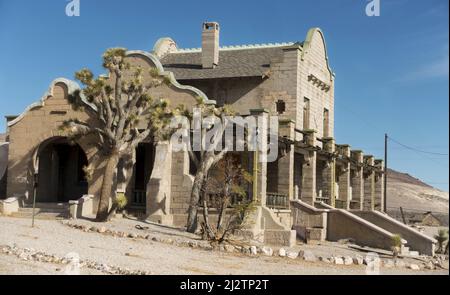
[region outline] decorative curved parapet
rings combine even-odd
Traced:
[[[207,104],[216,104],[216,101],[212,100],[209,100],[205,93],[198,89],[194,87],[187,85],[183,85],[178,82],[175,78],[172,72],[168,71],[165,71],[161,63],[157,57],[151,53],[139,50],[135,50],[131,51],[127,51],[126,56],[136,55],[144,57],[150,61],[154,64],[158,71],[159,75],[169,79],[170,83],[175,87],[181,90],[189,91],[194,95],[203,99],[203,102]]]
[[[53,96],[53,90],[55,85],[59,83],[65,84],[68,90],[68,94],[73,94],[77,90],[81,90],[79,84],[75,81],[64,78],[58,78],[53,80],[50,85],[48,89],[38,102],[36,102],[30,105],[16,118],[8,123],[7,126],[10,127],[14,125],[18,122],[23,119],[28,112],[36,108],[45,106],[45,101],[49,98]],[[96,110],[95,106],[87,101],[84,95],[80,92],[80,97],[85,104],[94,110]]]
[[[305,40],[303,44],[302,59],[303,59],[306,54],[309,53],[309,48],[310,50],[311,46],[312,39],[315,33],[317,33],[321,36],[324,46],[325,52],[325,56],[327,67],[332,78],[332,80],[335,76],[335,74],[332,70],[329,64],[329,59],[328,57],[326,44],[325,40],[324,35],[320,28],[316,27],[315,28],[311,28],[308,32]]]
[[[179,51],[178,50],[177,45],[175,41],[169,37],[164,37],[159,39],[158,39],[153,48],[152,54],[159,58],[161,58],[167,54],[170,53]]]
[[[165,71],[161,63],[158,58],[154,55],[145,51],[135,50],[132,51],[127,51],[126,56],[136,55],[143,57],[147,59],[153,63],[159,72],[160,76],[167,78],[173,86],[181,90],[191,92],[194,96],[199,97],[203,99],[204,103],[209,104],[216,104],[216,101],[209,99],[205,93],[198,89],[194,87],[187,85],[183,85],[178,82],[171,71]],[[65,84],[68,90],[68,94],[72,94],[76,91],[81,89],[78,83],[72,80],[65,78],[60,77],[52,81],[48,89],[40,99],[40,100],[30,105],[16,118],[8,123],[7,126],[10,127],[14,125],[18,122],[23,119],[28,112],[38,107],[43,107],[47,99],[53,96],[53,89],[56,84],[61,83]],[[83,102],[92,109],[96,112],[96,106],[88,102],[81,91],[80,96]]]

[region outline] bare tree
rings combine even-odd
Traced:
[[[153,98],[149,95],[149,90],[164,83],[170,83],[169,79],[161,78],[157,70],[150,70],[151,81],[144,81],[142,67],[132,67],[125,59],[127,50],[123,48],[110,48],[103,54],[103,66],[109,73],[110,77],[100,76],[96,78],[89,69],[84,69],[76,73],[75,77],[84,85],[83,89],[73,94],[69,100],[74,107],[84,107],[82,95],[94,108],[84,108],[96,120],[95,124],[91,124],[74,119],[66,120],[60,128],[68,133],[69,137],[75,140],[88,135],[97,136],[96,146],[106,160],[106,166],[104,171],[99,204],[96,217],[98,221],[106,221],[110,218],[109,201],[115,191],[115,171],[120,159],[129,159],[134,162],[135,154],[135,149],[139,143],[148,138],[158,140],[167,135],[167,127],[173,114],[169,109],[167,101]],[[138,129],[139,122],[144,121],[144,128]],[[90,167],[85,171],[91,171],[95,168]],[[99,163],[94,163],[98,168]]]
[[[237,154],[228,153],[216,164],[205,180],[205,184],[202,189],[203,222],[202,227],[204,238],[214,242],[220,243],[228,239],[229,235],[246,225],[246,220],[249,214],[253,211],[254,207],[253,203],[249,200],[247,192],[247,185],[252,182],[252,175],[242,168]],[[217,214],[217,221],[212,225],[209,216],[209,208],[214,208]]]

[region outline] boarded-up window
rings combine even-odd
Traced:
[[[310,128],[309,124],[310,120],[310,101],[309,99],[305,97],[304,99],[303,114],[303,129],[308,129]]]

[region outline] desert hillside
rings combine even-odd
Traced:
[[[388,212],[393,212],[398,211],[401,206],[406,213],[415,213],[419,214],[429,211],[433,212],[438,217],[446,219],[448,224],[449,202],[449,196],[448,192],[441,191],[408,174],[389,169],[388,172],[388,180],[387,184],[388,188],[387,202]]]

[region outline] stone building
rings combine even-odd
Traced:
[[[145,69],[156,68],[160,74],[170,79],[171,83],[151,90],[152,97],[165,97],[174,105],[193,106],[198,98],[219,105],[228,104],[242,116],[278,116],[280,149],[278,159],[269,163],[254,161],[251,153],[242,154],[241,161],[252,171],[256,171],[256,184],[249,188],[249,196],[259,204],[252,226],[248,230],[254,238],[270,244],[292,245],[297,237],[304,239],[333,240],[350,237],[362,244],[390,249],[392,233],[402,233],[405,240],[421,251],[431,254],[434,243],[419,233],[413,232],[381,213],[384,207],[383,185],[384,181],[383,161],[345,144],[337,144],[334,138],[334,88],[335,76],[330,66],[323,32],[317,28],[309,29],[304,42],[220,47],[220,28],[218,23],[206,22],[202,28],[202,47],[198,49],[181,49],[172,38],[159,38],[151,52],[130,50],[127,54],[128,61]],[[83,177],[83,167],[91,162],[97,150],[89,144],[92,139],[87,137],[71,146],[59,128],[64,119],[75,118],[93,125],[97,123],[87,112],[72,109],[66,98],[78,88],[77,82],[61,78],[53,81],[47,93],[36,103],[29,106],[21,115],[7,118],[9,150],[7,180],[7,200],[3,201],[3,212],[8,212],[31,203],[36,182],[36,199],[38,204],[53,203],[68,203],[73,216],[95,213],[102,176],[102,167],[94,172],[94,177],[88,181]],[[145,210],[147,220],[169,225],[183,226],[186,221],[189,198],[193,180],[191,165],[187,152],[173,152],[168,142],[146,142],[139,145],[132,179],[128,187],[119,183],[118,190],[129,198],[130,208]],[[23,201],[15,207],[9,204],[19,199]]]

